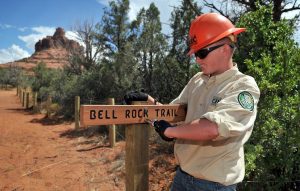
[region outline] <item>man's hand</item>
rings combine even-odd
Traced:
[[[124,100],[128,106],[129,105],[133,102],[131,101],[147,101],[148,99],[148,94],[142,92],[134,91],[130,91],[132,92],[128,92],[124,97]]]
[[[166,121],[164,120],[160,120],[158,121],[154,121],[153,124],[154,127],[156,132],[158,133],[163,140],[168,141],[173,141],[174,139],[175,138],[170,138],[164,135],[165,130],[168,128],[172,127],[172,125]]]

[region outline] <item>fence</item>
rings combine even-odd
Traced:
[[[31,88],[22,88],[18,86],[17,89],[17,95],[19,98],[23,107],[26,109],[33,108],[34,110],[37,106],[37,92],[32,92]]]
[[[149,190],[149,131],[149,125],[142,123],[136,124],[128,124],[125,129],[125,138],[126,144],[125,149],[126,157],[125,155],[126,190],[131,191],[145,191]],[[30,88],[23,88],[17,87],[17,95],[21,102],[23,107],[27,109],[37,107],[37,93],[32,91]],[[85,126],[84,124],[80,124],[80,114],[81,112],[80,97],[76,95],[75,99],[75,112],[74,110],[75,118],[75,130]],[[114,148],[116,141],[116,127],[114,124],[108,126],[109,130],[109,138],[110,146]],[[115,105],[114,98],[110,98],[106,100],[106,104],[113,106]],[[140,102],[136,102],[136,107],[140,106],[146,103]],[[159,107],[167,107],[165,106],[156,106]],[[49,98],[48,101],[52,101]]]

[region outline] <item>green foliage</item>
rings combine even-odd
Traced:
[[[15,66],[11,65],[13,66],[7,67],[9,68],[0,69],[0,85],[10,85],[14,87],[18,85],[24,78],[24,73],[19,67]]]
[[[55,79],[58,74],[58,71],[54,69],[52,69],[46,68],[46,67],[45,63],[41,62],[33,69],[34,75],[32,81],[32,91],[37,92],[38,92],[38,98],[44,101],[50,96],[52,97],[52,83],[53,79]]]
[[[197,16],[193,9],[190,3],[201,13],[201,7],[198,7],[194,1],[187,0],[183,0],[179,7],[175,7],[171,14],[171,18],[172,38],[172,46],[170,52],[170,56],[174,57],[178,63],[179,69],[177,75],[180,79],[178,77],[177,82],[178,80],[182,81],[181,83],[185,85],[194,74],[191,70],[191,64],[196,62],[191,59],[189,55],[187,55],[189,48],[189,28],[193,19]],[[181,85],[180,88],[183,89],[184,85]]]
[[[137,75],[139,76],[140,84],[136,84],[136,86],[139,86],[152,95],[156,96],[154,92],[157,87],[154,86],[154,81],[159,78],[154,78],[155,74],[155,70],[165,57],[164,53],[167,51],[167,43],[161,31],[162,27],[160,21],[160,13],[158,9],[152,2],[147,10],[143,9],[138,13],[136,21],[134,21],[135,26],[131,29],[136,31],[135,36],[133,40],[134,46],[134,51],[137,64]]]
[[[293,30],[292,23],[284,20],[276,23],[272,21],[271,9],[267,7],[261,7],[258,11],[249,13],[240,20],[239,26],[247,26],[247,33],[240,38],[240,44],[239,59],[244,60],[245,68],[246,72],[255,78],[261,91],[261,95],[258,107],[258,114],[253,133],[249,143],[246,146],[246,180],[258,181],[261,187],[267,190],[293,190],[295,187],[295,180],[299,180],[299,164],[300,159],[299,148],[300,143],[299,134],[299,98],[300,70],[299,63],[300,61],[299,50],[292,38]]]
[[[273,50],[277,42],[284,42],[293,38],[293,34],[295,30],[295,21],[283,20],[279,22],[272,22],[272,6],[270,5],[269,7],[263,6],[258,6],[260,9],[254,12],[250,12],[243,16],[237,24],[238,27],[246,27],[246,32],[241,34],[238,45],[239,45],[237,56],[236,55],[235,59],[239,64],[240,68],[243,72],[247,71],[247,65],[244,65],[244,60],[248,59],[253,60],[259,59],[263,57],[265,53],[271,56],[271,58],[276,56],[274,50]]]
[[[54,103],[58,103],[60,105],[61,109],[58,113],[58,114],[62,114],[65,118],[72,118],[74,115],[74,111],[75,107],[74,105],[75,101],[75,96],[79,95],[78,82],[79,76],[75,75],[66,75],[66,73],[61,71],[56,76],[56,78],[53,78],[51,84],[51,89],[52,99]]]

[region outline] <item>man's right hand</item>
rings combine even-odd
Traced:
[[[124,96],[124,100],[128,106],[129,105],[133,102],[131,101],[147,101],[148,99],[148,94],[142,92],[136,91],[132,91],[125,94],[127,95]]]

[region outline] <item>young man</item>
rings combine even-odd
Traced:
[[[211,191],[220,190],[224,191],[231,190],[236,190],[236,184],[243,180],[245,170],[243,146],[252,133],[253,127],[257,112],[257,105],[259,98],[260,92],[255,80],[251,77],[241,73],[232,59],[235,48],[236,36],[246,30],[243,28],[237,28],[226,18],[216,13],[208,13],[197,17],[192,23],[189,31],[190,39],[190,48],[189,55],[195,54],[197,63],[201,66],[201,71],[192,77],[181,93],[176,99],[172,101],[172,104],[187,104],[188,108],[185,123],[181,125],[173,127],[166,121],[158,121],[156,124],[156,130],[164,140],[169,140],[176,139],[174,152],[179,166],[174,179],[171,189],[173,191],[192,191],[196,190]],[[142,100],[147,100],[154,103],[154,99],[149,95],[141,93],[127,95],[127,101]]]

